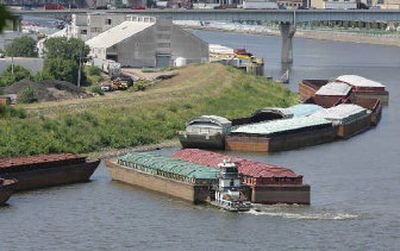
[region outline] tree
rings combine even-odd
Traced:
[[[78,83],[78,71],[80,70],[81,77],[80,82],[85,82],[86,77],[83,72],[79,67],[82,62],[86,58],[89,53],[90,49],[82,40],[74,38],[56,37],[58,38],[49,38],[45,43],[45,59],[43,73],[40,77],[46,76],[50,76],[52,79],[68,81],[74,83]]]
[[[31,37],[29,36],[23,36],[13,40],[13,42],[6,47],[5,50],[7,56],[22,57],[37,57],[36,41]]]
[[[60,80],[67,81],[72,83],[76,83],[77,81],[77,74],[79,67],[77,63],[75,61],[71,60],[64,60],[59,58],[56,58],[52,59],[47,59],[45,60],[43,70],[41,74],[41,77],[47,78],[47,80]]]
[[[54,38],[49,38],[45,43],[45,55],[46,59],[54,59],[56,58],[66,60],[73,60],[78,63],[80,58],[86,58],[90,52],[90,48],[82,40],[75,38],[56,37]]]
[[[12,72],[12,67],[10,64],[6,69],[7,70],[0,74],[0,86],[8,86],[14,83],[15,82],[25,79],[27,79],[31,80],[32,78],[32,76],[29,71],[22,66],[20,65],[14,65],[14,69],[13,70],[15,72]]]
[[[0,4],[0,34],[3,30],[3,29],[6,25],[7,20],[13,21],[14,19],[13,15],[8,11],[4,5]]]

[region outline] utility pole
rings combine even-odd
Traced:
[[[77,86],[80,87],[81,77],[82,60],[82,48],[80,51],[79,60],[79,64],[78,75],[77,82]]]

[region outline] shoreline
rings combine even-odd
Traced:
[[[350,42],[354,43],[365,44],[381,45],[388,46],[400,47],[400,37],[377,36],[373,36],[353,33],[332,31],[333,32],[317,31],[298,31],[295,33],[295,37],[324,41]],[[272,36],[280,36],[280,32],[276,30],[263,31],[235,29],[219,27],[209,27],[193,25],[181,25],[184,29],[199,30],[210,31],[225,32],[240,33],[261,35]]]

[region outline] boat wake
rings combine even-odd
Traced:
[[[246,212],[245,213],[258,216],[264,216],[279,217],[288,219],[311,220],[353,220],[359,218],[359,215],[347,213],[318,213],[296,212],[284,212],[270,211],[251,209],[250,211]]]

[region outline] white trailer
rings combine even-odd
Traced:
[[[330,1],[326,1],[324,2],[323,3],[323,8],[326,9],[345,9],[343,10],[357,9],[357,3],[355,2],[342,2]]]
[[[243,9],[278,9],[279,7],[277,3],[272,1],[262,1],[248,0],[244,0],[243,3]]]

